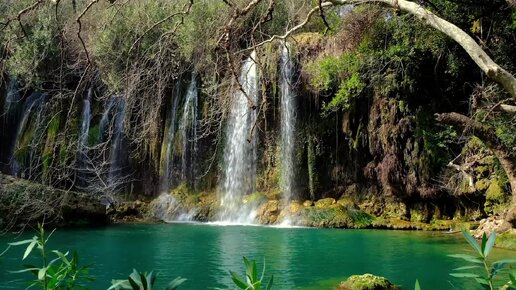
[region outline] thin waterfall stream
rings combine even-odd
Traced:
[[[182,181],[186,182],[193,187],[195,187],[195,168],[197,148],[197,127],[198,91],[196,77],[193,73],[191,82],[190,82],[183,107],[183,113],[180,124],[180,129],[182,140],[181,169],[181,177]]]
[[[294,65],[290,53],[288,44],[284,43],[281,47],[281,68],[280,79],[281,101],[281,124],[280,128],[281,134],[281,167],[280,188],[282,192],[282,205],[285,209],[289,204],[293,197],[293,190],[295,179],[295,165],[294,167],[296,116],[296,96],[293,83],[294,81]],[[288,215],[283,222],[290,223]]]
[[[164,155],[165,155],[163,159],[160,180],[160,188],[159,188],[161,192],[168,192],[171,187],[172,183],[173,163],[173,148],[176,131],[177,123],[176,118],[180,97],[180,86],[178,81],[174,92],[171,97],[170,108],[166,130],[163,143],[165,148],[164,151]]]

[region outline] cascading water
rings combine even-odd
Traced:
[[[88,143],[90,126],[91,118],[91,101],[93,92],[93,88],[90,87],[87,92],[83,100],[83,104],[81,120],[81,128],[79,137],[78,156],[78,186],[86,186],[88,182],[85,180],[87,174],[89,170],[88,161]]]
[[[251,205],[242,204],[242,200],[245,195],[251,193],[255,190],[256,176],[256,148],[257,142],[256,133],[253,129],[256,119],[256,110],[252,109],[250,105],[256,106],[258,102],[258,72],[255,60],[256,54],[254,51],[242,66],[239,81],[245,94],[240,89],[234,93],[227,125],[226,140],[224,152],[224,177],[221,189],[222,192],[221,201],[222,212],[220,214],[220,221],[232,223],[253,223],[255,216],[255,208]]]
[[[165,149],[162,168],[162,174],[160,178],[160,188],[161,192],[168,192],[171,186],[172,175],[173,155],[173,150],[174,138],[176,131],[176,120],[177,110],[179,102],[180,97],[179,96],[180,88],[179,81],[176,86],[175,94],[172,95],[172,99],[170,103],[170,109],[169,114],[167,131],[164,137],[164,143],[166,147]]]
[[[83,152],[85,151],[87,146],[88,140],[89,132],[91,117],[91,103],[92,93],[93,91],[91,87],[90,87],[86,95],[86,98],[83,99],[83,107],[81,124],[80,139],[80,151]]]
[[[104,142],[108,141],[110,124],[111,122],[111,118],[112,110],[115,105],[117,100],[115,96],[112,96],[108,101],[106,105],[99,124],[99,130],[98,143]]]
[[[197,148],[197,144],[196,140],[197,136],[197,120],[198,98],[198,91],[195,74],[193,74],[187,93],[183,108],[183,113],[180,124],[180,130],[183,143],[181,163],[181,177],[183,181],[187,181],[191,186],[195,186],[195,167]]]
[[[12,143],[12,147],[9,152],[10,154],[9,158],[10,170],[10,175],[19,175],[20,171],[20,164],[18,160],[16,160],[15,155],[17,144],[22,134],[29,124],[29,120],[33,112],[37,112],[35,123],[36,128],[41,122],[41,118],[42,106],[44,99],[46,99],[46,94],[34,92],[24,101],[22,114],[21,121],[17,123],[16,133],[14,136],[14,142]],[[32,150],[29,150],[29,158],[31,154]]]
[[[294,65],[290,55],[288,43],[283,43],[281,51],[281,70],[280,79],[281,101],[281,169],[280,188],[282,192],[282,203],[284,208],[288,206],[292,198],[295,179],[294,152],[295,144],[296,109],[296,97],[293,84],[294,80],[293,74],[294,72]]]
[[[81,127],[79,141],[79,160],[82,166],[86,158],[88,143],[89,132],[91,119],[91,101],[93,90],[90,86],[86,95],[86,96],[83,100],[83,107],[82,114]]]
[[[35,110],[36,114],[35,118],[31,120],[34,130],[29,147],[29,158],[26,170],[25,178],[32,178],[36,175],[41,164],[41,159],[42,153],[41,148],[41,144],[44,144],[45,140],[47,126],[48,122],[46,108],[45,104],[48,98],[48,93],[43,93],[39,99],[35,103]]]
[[[124,129],[125,109],[125,100],[120,96],[116,97],[116,112],[114,116],[114,124],[113,133],[111,141],[110,160],[108,182],[112,184],[120,177],[123,169],[124,164],[124,160],[125,148],[123,148]]]
[[[23,104],[16,81],[11,79],[8,84],[4,102],[4,106],[2,114],[2,122],[3,126],[0,133],[3,139],[1,143],[2,152],[0,152],[2,165],[3,170],[7,173],[12,174],[16,174],[15,164],[13,163],[14,159],[13,157],[16,145],[16,141],[20,125],[20,121]]]

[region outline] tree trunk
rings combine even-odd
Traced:
[[[495,129],[484,125],[468,117],[461,114],[452,112],[452,113],[435,114],[436,120],[441,123],[450,125],[463,129],[465,133],[474,135],[484,142],[490,149],[498,159],[508,178],[511,187],[512,199],[511,205],[506,216],[506,220],[516,227],[516,162],[510,157],[510,149],[505,147],[495,133]]]

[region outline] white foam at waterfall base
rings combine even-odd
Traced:
[[[191,222],[197,212],[196,208],[188,210],[183,207],[181,203],[175,198],[171,195],[167,193],[163,193],[150,203],[150,213],[152,217],[163,221],[167,223],[182,222]]]
[[[224,168],[222,184],[220,186],[220,204],[222,209],[220,213],[218,222],[222,223],[239,224],[250,224],[255,222],[256,212],[256,205],[246,204],[242,204],[243,197],[247,194],[251,193],[255,190],[256,178],[256,142],[257,144],[256,132],[252,131],[256,118],[256,110],[250,108],[250,101],[254,106],[258,106],[258,71],[255,61],[256,54],[254,51],[249,58],[242,64],[239,81],[246,94],[236,88],[232,99],[232,103],[226,129],[226,142],[224,150]]]

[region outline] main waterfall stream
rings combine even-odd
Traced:
[[[254,126],[256,119],[256,110],[251,108],[252,105],[258,106],[258,70],[255,62],[256,54],[254,51],[250,57],[246,60],[241,69],[239,80],[243,90],[237,89],[236,90],[232,100],[232,104],[226,130],[226,142],[224,152],[223,182],[221,186],[222,195],[221,200],[222,211],[220,215],[220,221],[232,223],[254,223],[254,207],[242,205],[242,200],[243,196],[254,191],[256,182],[257,136]]]
[[[66,251],[78,251],[81,265],[93,264],[91,274],[97,279],[89,285],[91,289],[108,289],[111,279],[125,279],[133,268],[143,271],[155,270],[158,274],[156,289],[162,289],[169,281],[178,276],[189,279],[179,289],[190,290],[212,289],[216,287],[233,289],[228,271],[243,272],[244,266],[242,256],[256,260],[260,271],[264,262],[266,267],[266,278],[274,274],[274,290],[306,289],[332,289],[348,275],[370,273],[386,277],[406,289],[412,289],[417,277],[423,289],[476,289],[476,285],[461,279],[449,276],[450,271],[465,264],[446,255],[467,252],[468,246],[460,234],[448,235],[436,232],[420,232],[365,230],[346,230],[303,228],[276,228],[256,226],[214,226],[199,224],[163,224],[158,225],[124,225],[93,229],[58,229],[51,238],[48,248]],[[29,280],[30,274],[12,274],[7,272],[21,269],[22,264],[36,264],[40,261],[31,258],[21,261],[25,247],[12,247],[0,261],[0,289],[24,289],[20,282]],[[0,236],[0,252],[5,248],[7,242],[29,238],[34,234],[28,231],[20,236],[10,235]],[[493,259],[500,259],[514,256],[514,252],[494,248]]]

